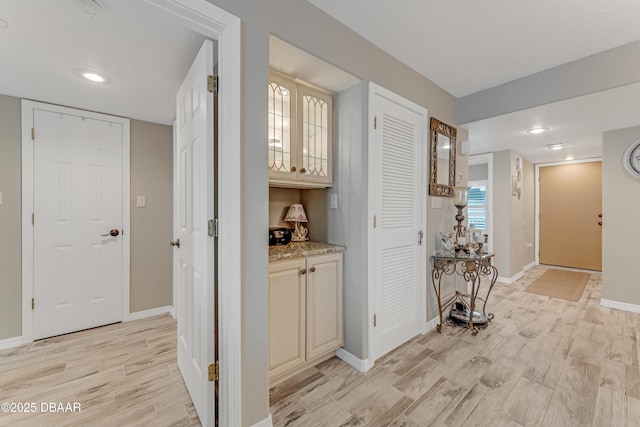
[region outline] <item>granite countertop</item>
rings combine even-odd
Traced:
[[[341,252],[346,250],[346,247],[338,245],[330,244],[325,242],[309,241],[304,242],[293,242],[286,245],[279,245],[269,246],[269,262],[311,256],[335,252]]]

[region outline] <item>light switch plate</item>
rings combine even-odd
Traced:
[[[136,206],[142,208],[146,206],[146,200],[145,196],[137,196]]]
[[[335,194],[331,194],[330,199],[330,208],[335,209],[337,209],[338,205],[338,195],[334,193]]]
[[[432,208],[437,209],[442,209],[443,205],[442,198],[440,197],[432,197]]]

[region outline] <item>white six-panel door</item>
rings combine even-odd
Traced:
[[[372,140],[371,172],[373,219],[372,274],[373,286],[373,343],[371,356],[374,360],[422,332],[426,324],[424,295],[426,284],[426,264],[427,260],[424,240],[426,199],[425,188],[424,160],[427,111],[382,88],[372,85],[371,107],[375,118]]]
[[[177,187],[174,197],[177,205],[177,237],[180,241],[180,246],[175,248],[178,252],[177,296],[178,350],[178,364],[203,427],[214,424],[214,396],[213,383],[208,381],[208,365],[214,361],[214,244],[213,237],[208,235],[208,220],[213,218],[214,198],[214,121],[213,94],[207,91],[207,76],[213,71],[213,42],[205,41],[177,94],[176,145],[176,161]]]
[[[39,103],[33,111],[33,271],[33,340],[116,322],[122,321],[123,257],[123,128],[122,119],[111,121],[107,116]],[[108,235],[111,230],[117,230],[117,236]]]

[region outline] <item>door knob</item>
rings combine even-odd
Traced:
[[[598,225],[602,226],[604,224],[602,223],[604,222],[600,221],[599,220]]]
[[[101,234],[102,237],[109,237],[107,236],[115,237],[119,235],[119,230],[116,229],[112,229],[109,233],[105,234]]]
[[[179,248],[180,246],[180,242],[179,237],[176,241],[170,242],[170,246]]]
[[[601,218],[604,216],[601,214],[599,214],[598,217]]]

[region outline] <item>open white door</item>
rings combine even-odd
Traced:
[[[372,361],[424,331],[426,323],[425,306],[426,268],[427,259],[424,240],[424,232],[426,224],[425,163],[424,149],[427,118],[427,110],[412,103],[391,92],[372,84],[370,99],[374,120],[371,139],[370,175],[372,219],[372,246],[371,251],[373,291],[373,325],[371,353]]]
[[[179,244],[174,246],[178,252],[178,273],[174,285],[177,290],[178,364],[196,410],[203,426],[214,426],[214,383],[208,381],[208,366],[214,362],[214,303],[216,297],[214,293],[214,238],[208,233],[208,221],[213,218],[214,198],[214,112],[213,94],[208,91],[207,77],[213,72],[213,43],[207,40],[202,47],[177,93],[176,146],[176,157],[175,172],[177,176],[177,185],[174,202],[177,206],[177,236]]]

